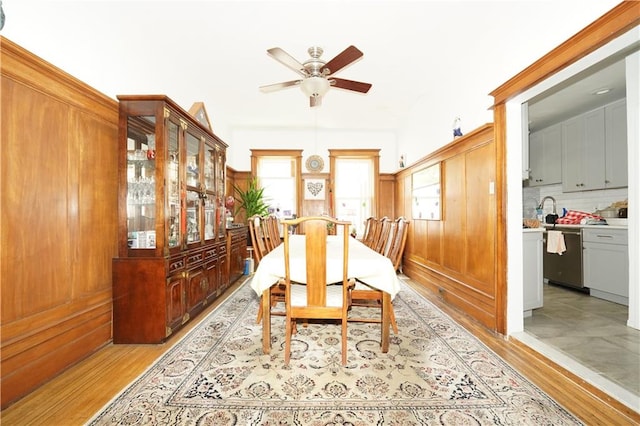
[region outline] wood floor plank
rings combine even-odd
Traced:
[[[0,413],[0,420],[3,425],[32,425],[69,426],[85,424],[98,411],[123,389],[141,374],[196,324],[197,320],[174,335],[166,345],[117,345],[109,344],[88,358],[39,388]],[[640,425],[640,415],[544,357],[522,343],[494,334],[469,317],[445,304],[438,297],[418,285],[412,285],[419,292],[479,339],[522,374],[588,425]],[[225,295],[209,307],[200,315],[201,319],[224,299]],[[227,296],[240,285],[240,281],[227,290]]]

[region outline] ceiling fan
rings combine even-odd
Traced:
[[[270,92],[294,86],[300,86],[302,91],[310,98],[310,108],[321,105],[322,96],[328,91],[331,86],[342,89],[365,93],[371,88],[371,84],[333,77],[335,73],[363,57],[362,52],[354,46],[350,46],[328,62],[321,59],[323,49],[319,47],[309,47],[308,52],[311,57],[302,64],[279,47],[266,50],[268,54],[276,60],[299,74],[303,78],[296,80],[263,86],[259,89],[264,92]]]

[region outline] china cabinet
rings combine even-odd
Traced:
[[[113,343],[160,343],[217,297],[230,283],[227,257],[229,249],[224,206],[226,144],[165,95],[119,96],[119,220],[118,257],[113,260]]]

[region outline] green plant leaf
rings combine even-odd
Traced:
[[[247,189],[243,190],[235,184],[234,186],[235,198],[238,202],[235,213],[244,210],[247,219],[255,215],[262,216],[266,216],[268,213],[268,200],[264,196],[264,188],[259,187],[257,177],[253,177],[248,180]]]

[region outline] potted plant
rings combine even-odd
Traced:
[[[253,177],[247,181],[247,188],[244,190],[234,184],[234,190],[238,204],[236,208],[235,214],[244,209],[246,219],[256,215],[260,216],[264,216],[268,214],[268,207],[267,200],[264,196],[264,188],[258,187],[258,181],[256,177]]]

